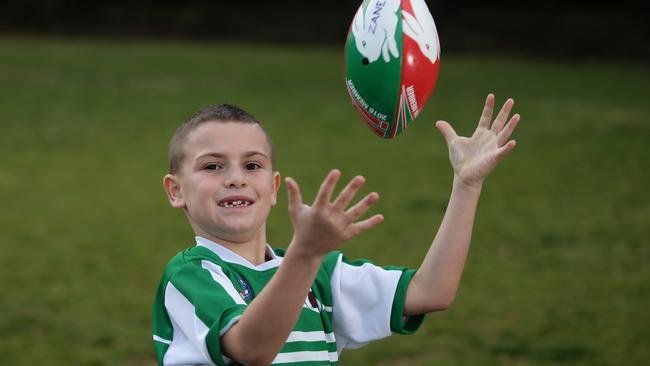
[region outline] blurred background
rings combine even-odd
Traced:
[[[417,335],[392,337],[342,355],[342,365],[645,365],[650,358],[650,193],[649,153],[650,131],[650,31],[646,14],[636,3],[621,1],[598,6],[587,2],[427,2],[437,25],[442,49],[440,73],[434,93],[418,119],[393,141],[375,137],[352,107],[344,85],[343,49],[348,27],[360,2],[115,1],[7,0],[0,5],[0,211],[0,365],[155,365],[151,334],[151,305],[165,263],[177,252],[193,244],[193,234],[183,214],[170,208],[160,185],[167,168],[167,144],[177,125],[203,106],[221,102],[237,104],[262,120],[276,144],[279,171],[300,181],[304,197],[313,197],[326,172],[337,166],[348,179],[359,173],[367,177],[366,192],[377,191],[383,196],[373,211],[385,214],[386,222],[343,247],[349,258],[368,258],[379,264],[418,267],[441,220],[450,193],[452,174],[444,141],[432,124],[440,118],[451,122],[460,134],[472,134],[488,92],[496,93],[498,104],[513,96],[523,120],[514,136],[519,146],[487,180],[479,206],[473,241],[458,297],[450,309],[429,316]],[[269,218],[268,239],[274,246],[285,247],[292,235],[282,188],[279,203]]]
[[[57,0],[6,0],[0,15],[0,31],[7,34],[54,35],[68,37],[88,37],[170,39],[267,43],[339,46],[345,38],[349,24],[360,2],[339,0],[322,3],[294,0],[284,1],[281,6],[273,2],[252,2],[191,0],[180,2],[176,1],[126,0],[109,1]],[[426,2],[435,18],[445,52],[455,52],[530,55],[538,57],[592,57],[596,59],[649,59],[650,49],[646,43],[650,31],[646,15],[640,3],[627,0],[597,4],[587,1],[545,1],[541,2],[501,1],[497,2],[471,1],[457,2],[445,0],[431,1]]]

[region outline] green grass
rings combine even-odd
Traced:
[[[347,256],[369,258],[379,263],[417,267],[434,235],[448,199],[452,178],[444,142],[432,124],[439,118],[452,122],[462,134],[472,133],[487,92],[496,93],[498,103],[515,96],[522,122],[515,136],[520,145],[486,181],[478,212],[471,252],[457,299],[448,311],[429,315],[418,335],[395,336],[343,354],[343,365],[640,365],[650,359],[650,265],[650,197],[649,193],[650,73],[645,67],[624,64],[552,62],[503,58],[443,56],[437,88],[421,116],[396,140],[386,141],[373,136],[352,108],[344,87],[342,49],[301,48],[248,45],[49,40],[0,38],[0,244],[0,315],[0,361],[8,365],[146,365],[154,363],[149,317],[154,291],[165,263],[179,250],[192,244],[192,233],[182,213],[169,208],[160,183],[167,166],[167,143],[176,125],[202,106],[225,101],[240,105],[264,121],[276,145],[279,170],[298,179],[305,197],[312,197],[328,169],[339,167],[347,178],[362,173],[369,180],[364,191],[377,190],[383,197],[373,211],[385,214],[384,224],[345,245]],[[269,222],[269,241],[283,247],[291,235],[284,190]]]

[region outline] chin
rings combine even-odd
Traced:
[[[223,227],[219,228],[216,232],[220,233],[219,237],[221,237],[231,242],[241,243],[251,241],[254,237],[257,232],[252,225],[234,225],[233,226]]]
[[[234,243],[243,243],[251,241],[259,234],[260,230],[264,230],[264,223],[260,224],[254,217],[231,217],[227,218],[219,217],[212,221],[204,222],[203,225],[199,225],[205,233],[215,238]]]

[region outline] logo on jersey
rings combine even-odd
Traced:
[[[239,277],[238,276],[237,280],[242,289],[238,292],[244,301],[249,301],[252,299],[253,295],[252,290],[250,286],[243,278]]]
[[[319,313],[323,310],[323,306],[313,293],[312,289],[310,289],[306,298],[304,302],[303,307],[315,312]]]

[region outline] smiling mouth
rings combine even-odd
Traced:
[[[220,202],[219,205],[221,207],[229,208],[244,207],[252,205],[253,203],[252,201],[244,200],[234,200],[232,201],[228,201]]]

